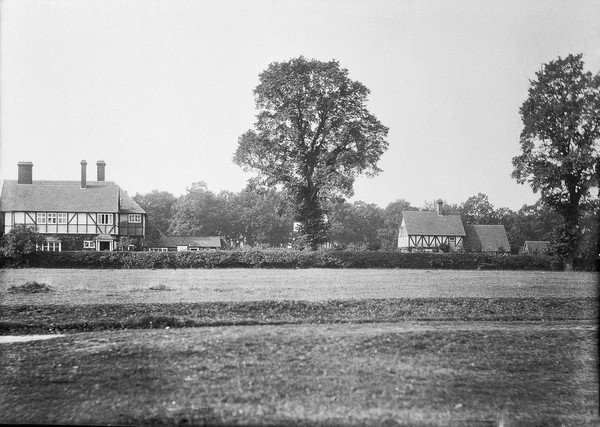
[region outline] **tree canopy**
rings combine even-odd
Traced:
[[[514,171],[512,175],[520,184],[529,183],[535,192],[540,191],[542,201],[562,215],[565,221],[562,233],[562,253],[568,257],[575,255],[581,235],[579,221],[582,212],[591,202],[590,195],[593,188],[598,187],[600,147],[600,75],[583,71],[582,55],[570,55],[563,59],[559,58],[544,65],[530,85],[527,100],[523,103],[520,112],[524,126],[520,142],[522,154],[513,158]]]
[[[321,62],[300,57],[286,62],[273,63],[258,76],[260,82],[254,91],[256,106],[259,112],[253,129],[246,132],[239,139],[234,161],[245,169],[257,172],[262,184],[272,187],[280,185],[295,203],[295,219],[301,222],[303,230],[313,248],[326,238],[325,201],[335,196],[352,196],[354,179],[360,174],[375,175],[380,171],[376,164],[389,145],[385,139],[388,131],[366,107],[369,90],[363,84],[348,77],[348,70],[340,67],[337,61]]]

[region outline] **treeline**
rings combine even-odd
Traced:
[[[148,240],[158,239],[158,230],[168,235],[222,235],[235,247],[286,247],[294,242],[296,237],[292,231],[294,219],[288,197],[281,191],[250,186],[237,193],[226,191],[215,193],[209,190],[204,182],[193,183],[184,195],[177,197],[168,192],[155,190],[146,194],[136,194],[133,198],[148,214]],[[402,199],[390,203],[384,208],[361,201],[350,202],[340,199],[327,204],[328,239],[336,248],[363,250],[392,250],[397,247],[398,232],[402,219],[402,211],[434,209],[433,201],[417,207]],[[490,202],[487,195],[480,193],[459,204],[444,202],[444,212],[460,213],[464,224],[500,224],[505,226],[512,253],[518,253],[526,240],[546,240],[558,245],[564,222],[562,216],[540,202],[533,205],[525,205],[517,212],[505,207],[495,208]],[[597,199],[587,207],[580,223],[583,240],[577,257],[594,258],[598,248],[598,219],[600,211]]]

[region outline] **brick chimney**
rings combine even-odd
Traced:
[[[32,171],[33,163],[29,162],[18,162],[18,184],[32,184]]]
[[[97,164],[97,181],[101,182],[105,181],[105,168],[106,164],[103,160],[99,160],[96,164]]]
[[[443,214],[442,205],[443,207],[443,202],[440,198],[436,203],[436,211],[438,216],[442,216]]]
[[[86,170],[87,162],[84,160],[82,160],[81,163],[81,188],[84,189],[87,187],[86,176]]]

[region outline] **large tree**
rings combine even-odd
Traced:
[[[259,77],[260,84],[254,90],[256,106],[259,112],[253,129],[246,132],[240,138],[234,161],[246,169],[257,172],[262,184],[272,187],[280,185],[293,200],[295,207],[295,219],[302,223],[302,231],[313,249],[325,239],[327,229],[325,202],[335,196],[352,196],[354,179],[360,174],[375,175],[380,171],[376,164],[389,145],[385,140],[388,130],[365,108],[369,91],[363,84],[348,77],[348,70],[340,67],[337,61],[323,62],[300,57],[286,62],[271,64]]]
[[[512,176],[520,183],[529,183],[535,192],[540,191],[542,202],[555,209],[564,219],[561,250],[568,262],[576,254],[581,236],[579,221],[584,210],[590,202],[591,189],[598,186],[598,164],[600,153],[600,75],[583,71],[582,55],[569,55],[565,59],[560,58],[543,65],[541,70],[536,73],[537,79],[531,82],[527,99],[521,107],[520,112],[524,126],[520,141],[522,154],[513,158],[514,169]]]

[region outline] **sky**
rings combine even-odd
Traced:
[[[581,52],[588,71],[600,72],[600,2],[596,0],[458,0],[454,1],[372,0],[216,0],[184,1],[66,0],[60,1],[0,0],[0,180],[17,178],[17,162],[32,161],[34,180],[80,180],[80,160],[88,161],[87,178],[95,179],[96,160],[106,161],[106,180],[115,181],[131,195],[164,189],[179,197],[195,182],[204,181],[213,192],[242,190],[251,176],[232,161],[239,137],[254,125],[256,112],[253,93],[259,74],[271,64],[300,56],[325,61],[335,59],[371,91],[367,107],[389,130],[389,148],[378,162],[382,172],[374,178],[358,177],[352,201],[359,200],[384,206],[400,198],[418,207],[439,198],[457,204],[478,193],[487,194],[492,205],[516,210],[539,199],[527,185],[519,185],[511,178],[512,158],[520,153],[519,137],[522,125],[518,110],[526,98],[529,84],[543,63]]]

